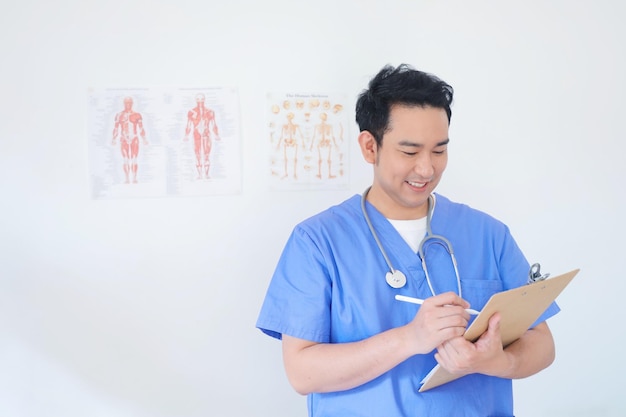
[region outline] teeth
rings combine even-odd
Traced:
[[[421,183],[409,181],[406,181],[412,186],[416,187],[420,188],[418,187],[422,187],[427,183]]]

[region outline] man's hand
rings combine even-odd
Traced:
[[[487,330],[483,333],[477,341],[473,343],[460,336],[451,340],[445,341],[437,347],[437,352],[435,356],[436,361],[449,372],[456,375],[465,375],[473,373],[479,373],[489,375],[497,375],[506,374],[512,364],[511,359],[508,354],[504,351],[501,340],[500,325],[500,315],[497,313],[490,318]]]
[[[448,341],[461,337],[465,332],[470,316],[465,309],[469,307],[469,303],[461,298],[453,292],[449,292],[426,299],[419,310],[412,322],[407,325],[412,331],[412,343],[417,354],[425,354],[430,352],[437,347]]]

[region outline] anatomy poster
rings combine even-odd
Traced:
[[[88,119],[89,163],[93,199],[180,196],[197,196],[241,192],[241,186],[239,105],[237,91],[232,88],[138,88],[134,89],[92,89],[88,94]]]
[[[345,188],[348,184],[347,160],[347,129],[350,125],[347,113],[344,109],[346,100],[344,95],[332,94],[269,93],[267,97],[268,127],[269,168],[271,189],[316,189]]]

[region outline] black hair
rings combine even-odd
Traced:
[[[401,105],[440,108],[446,111],[449,123],[451,119],[451,106],[453,98],[453,88],[449,85],[434,75],[417,70],[406,64],[401,64],[397,68],[387,65],[381,69],[377,75],[369,82],[368,89],[363,90],[359,96],[356,105],[356,121],[361,131],[369,131],[374,137],[378,146],[382,145],[382,137],[388,128],[390,111],[393,105]]]

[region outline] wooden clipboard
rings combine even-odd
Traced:
[[[465,332],[464,337],[471,342],[475,341],[486,331],[490,317],[498,311],[501,315],[501,322],[500,326],[503,346],[506,346],[519,338],[539,318],[580,270],[576,269],[564,274],[495,294],[490,298],[480,313]],[[451,374],[437,364],[433,369],[422,381],[423,385],[419,388],[420,393],[456,379],[460,377]]]

